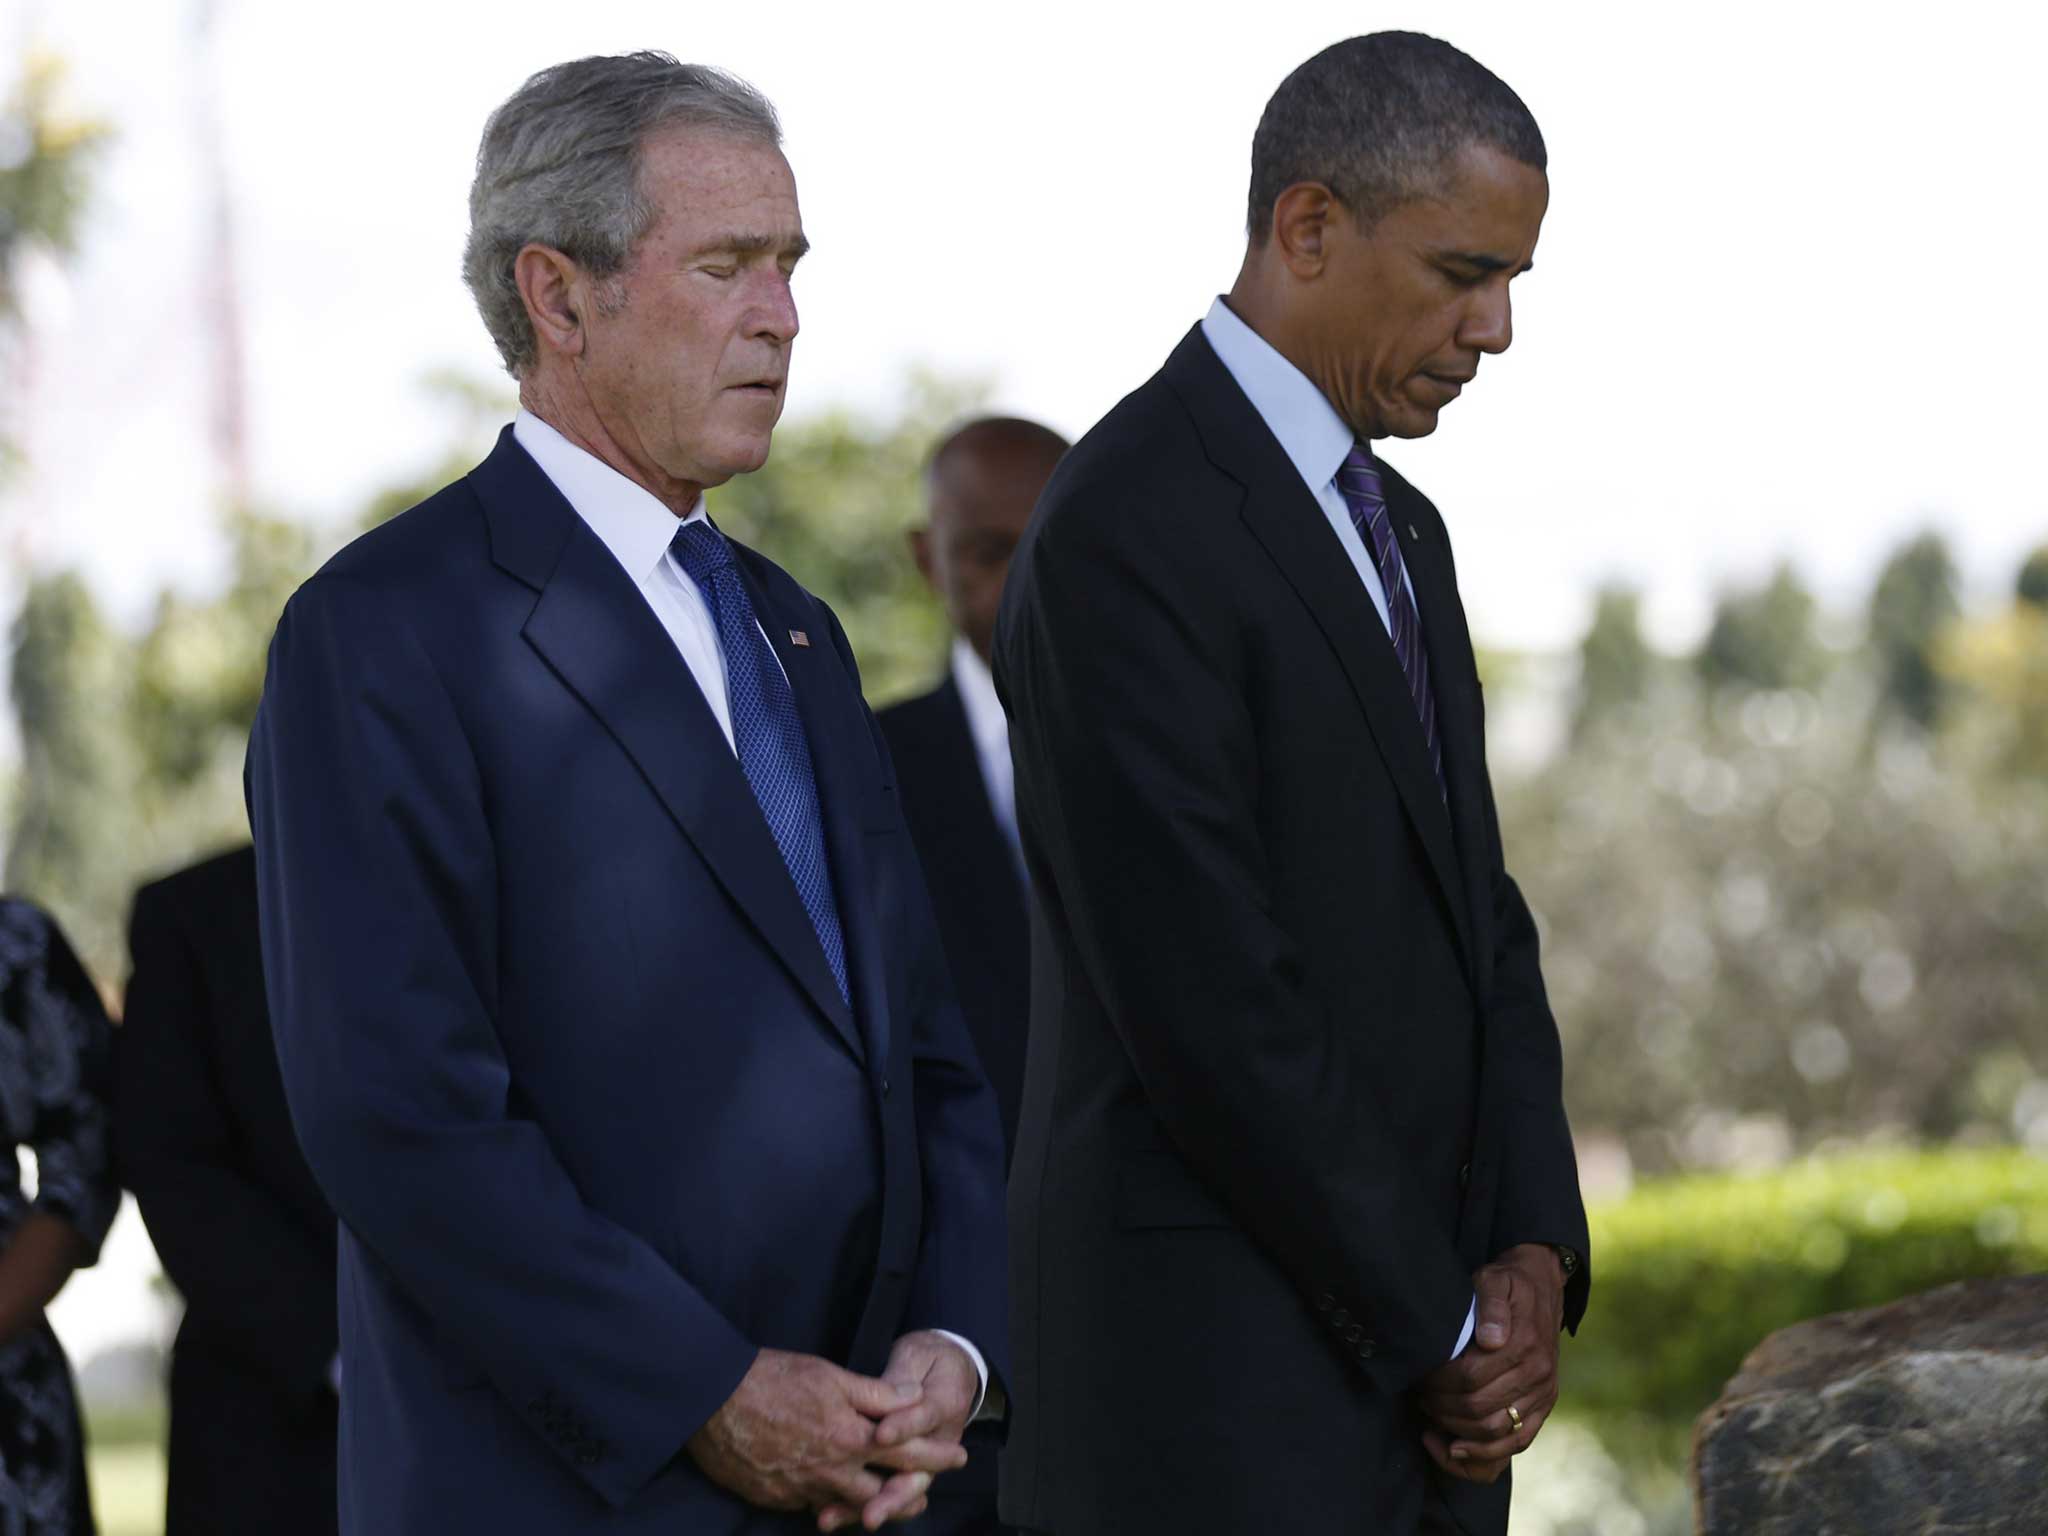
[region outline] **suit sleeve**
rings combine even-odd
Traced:
[[[151,886],[138,895],[129,928],[133,969],[115,1049],[114,1094],[116,1152],[123,1181],[133,1192],[163,1267],[213,1341],[286,1398],[325,1395],[335,1346],[333,1270],[276,1196],[240,1166],[236,1138],[216,1082],[207,1040],[207,999],[199,967],[166,889]]]
[[[1496,1255],[1524,1242],[1563,1245],[1580,1255],[1581,1265],[1565,1289],[1565,1325],[1575,1332],[1585,1310],[1590,1290],[1590,1245],[1573,1144],[1563,1104],[1562,1055],[1558,1032],[1541,977],[1537,928],[1519,888],[1506,869],[1494,797],[1489,782],[1485,794],[1496,942],[1487,1024],[1488,1049],[1503,1052],[1502,1163],[1492,1247]]]
[[[1063,905],[1084,966],[1158,1119],[1181,1157],[1315,1307],[1356,1316],[1373,1342],[1360,1367],[1391,1392],[1444,1363],[1472,1300],[1470,1276],[1442,1225],[1421,1203],[1387,1134],[1381,1096],[1401,1088],[1375,1079],[1306,987],[1303,955],[1275,915],[1260,823],[1260,739],[1241,676],[1239,622],[1228,572],[1212,569],[1179,518],[1149,506],[1069,506],[1043,525],[1007,595],[998,640],[998,675],[1011,715],[1027,837],[1044,865],[1039,898]]]
[[[907,1330],[940,1328],[969,1338],[983,1354],[993,1381],[1008,1381],[1007,1251],[1002,1132],[994,1094],[980,1065],[956,998],[930,901],[908,828],[901,826],[899,861],[906,906],[901,940],[909,951],[912,1077],[922,1180],[922,1233],[905,1318]],[[830,618],[831,634],[858,685],[857,666],[836,618]],[[884,762],[890,758],[881,728],[870,712],[867,721]]]
[[[341,1220],[459,1362],[478,1368],[567,1466],[615,1506],[645,1486],[735,1389],[758,1350],[644,1242],[585,1204],[541,1127],[520,1113],[493,1017],[497,943],[496,861],[483,778],[454,704],[405,616],[366,583],[332,575],[314,578],[290,603],[276,636],[248,765],[266,979],[288,1102],[308,1162]]]

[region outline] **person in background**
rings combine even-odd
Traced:
[[[931,889],[949,966],[977,1052],[997,1095],[1007,1147],[1013,1146],[1025,1064],[1029,948],[1026,886],[1017,834],[1008,729],[989,669],[989,650],[1004,579],[1035,502],[1069,443],[1046,426],[1009,416],[971,420],[952,433],[934,451],[926,473],[927,523],[909,534],[915,562],[943,605],[953,633],[947,675],[933,691],[885,709],[877,716],[891,749],[905,815]]]
[[[1380,439],[1421,437],[1511,338],[1509,285],[1529,268],[1548,199],[1545,144],[1528,109],[1503,81],[1446,42],[1384,32],[1333,45],[1292,72],[1267,104],[1252,143],[1247,247],[1237,276],[1151,380],[1129,395],[1064,458],[1020,547],[998,619],[994,673],[1011,718],[1020,821],[1035,899],[1032,1048],[1011,1184],[1016,1412],[1001,1477],[1004,1518],[1058,1536],[1270,1531],[1500,1534],[1507,1526],[1508,1461],[1531,1443],[1556,1399],[1559,1334],[1587,1305],[1587,1234],[1534,921],[1506,867],[1485,758],[1482,701],[1444,520],[1376,451]]]
[[[350,1536],[771,1535],[916,1517],[933,1479],[958,1470],[967,1423],[1002,1411],[1007,1351],[1001,1124],[947,980],[941,943],[845,633],[827,605],[709,521],[703,492],[766,462],[799,330],[791,277],[808,246],[774,108],[726,73],[642,52],[544,69],[490,117],[478,156],[465,277],[520,393],[521,411],[473,472],[353,543],[297,591],[278,625],[247,763],[266,980],[288,1105],[310,1167],[341,1220],[341,1529]]]
[[[289,1121],[264,994],[253,849],[244,846],[147,884],[135,896],[129,933],[132,969],[115,1046],[114,1141],[122,1183],[134,1193],[157,1254],[186,1304],[172,1356],[165,1536],[315,1536],[336,1531],[336,1222],[311,1175]]]
[[[90,1536],[94,1525],[85,1474],[84,1439],[68,1364],[43,1312],[76,1269],[93,1263],[119,1203],[106,1122],[111,1030],[101,999],[53,919],[27,901],[0,897],[0,1136],[10,1151],[0,1162],[0,1531],[9,1536]],[[16,1151],[26,1146],[36,1157],[36,1194],[28,1199],[19,1180]]]

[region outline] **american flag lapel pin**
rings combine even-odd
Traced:
[[[792,646],[807,648],[811,645],[806,631],[798,629],[792,629],[787,632]]]

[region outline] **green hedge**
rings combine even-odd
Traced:
[[[1681,1441],[1755,1345],[1774,1330],[1818,1315],[1879,1305],[1955,1280],[2048,1269],[2048,1160],[2012,1149],[1891,1154],[1808,1161],[1766,1174],[1687,1176],[1641,1185],[1626,1198],[1591,1210],[1593,1288],[1590,1310],[1563,1357],[1563,1411],[1589,1419],[1622,1450],[1643,1436],[1662,1454]]]

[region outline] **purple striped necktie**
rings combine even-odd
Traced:
[[[1337,487],[1358,533],[1372,553],[1387,598],[1388,626],[1396,658],[1406,679],[1423,732],[1424,742],[1441,791],[1447,801],[1433,690],[1430,681],[1428,659],[1402,556],[1393,529],[1379,472],[1367,447],[1355,443],[1336,474]]]

